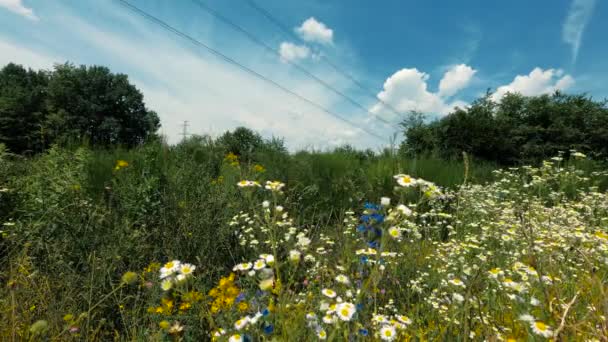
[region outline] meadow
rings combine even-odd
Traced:
[[[503,168],[465,156],[461,159],[441,160],[433,157],[405,158],[389,151],[369,153],[347,149],[289,154],[278,151],[236,155],[211,139],[192,139],[172,147],[156,141],[132,149],[54,148],[33,157],[18,156],[0,148],[1,281],[0,300],[0,339],[8,341],[70,340],[195,341],[369,341],[449,340],[524,341],[563,340],[605,341],[608,337],[606,290],[608,270],[608,173],[603,165],[574,150],[534,166]]]

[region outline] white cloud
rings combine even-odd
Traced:
[[[467,65],[463,64],[459,64],[451,67],[444,75],[439,84],[439,96],[443,96],[448,97],[453,95],[459,91],[467,86],[470,82],[472,78],[477,71],[471,67]]]
[[[329,28],[323,23],[318,21],[313,17],[311,17],[303,22],[300,26],[294,30],[299,34],[301,38],[309,42],[314,42],[324,44],[332,44],[333,40],[333,30]]]
[[[40,19],[34,14],[34,12],[32,9],[25,6],[22,2],[22,0],[0,0],[0,7],[3,7],[15,13],[23,16],[31,20],[35,20],[36,21]]]
[[[567,44],[571,45],[573,62],[576,60],[581,43],[584,30],[591,17],[596,1],[594,0],[573,0],[570,7],[568,14],[562,28],[562,38]]]
[[[448,104],[440,94],[429,91],[427,83],[429,75],[414,68],[405,68],[396,72],[387,79],[384,84],[383,89],[377,96],[383,102],[389,104],[398,111],[402,113],[407,113],[408,111],[415,110],[430,114],[446,114],[457,105],[462,107],[467,104],[459,100]],[[372,112],[379,114],[386,114],[383,103],[380,102],[372,107]]]
[[[551,93],[557,90],[565,90],[574,84],[574,78],[570,75],[566,74],[560,69],[550,69],[544,70],[538,67],[532,70],[528,75],[517,75],[510,84],[498,87],[492,98],[497,101],[501,99],[507,92],[516,92],[526,96],[532,96]]]
[[[280,58],[282,62],[289,61],[296,61],[300,59],[304,59],[310,57],[310,50],[307,46],[294,44],[289,42],[282,42],[280,45]]]

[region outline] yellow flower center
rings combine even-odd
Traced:
[[[542,331],[546,331],[547,329],[547,325],[542,322],[535,322],[535,325],[538,330]]]

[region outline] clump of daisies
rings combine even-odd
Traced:
[[[187,263],[183,263],[178,260],[171,260],[163,265],[163,266],[160,270],[161,287],[164,291],[168,291],[178,284],[185,282],[188,278],[192,276],[197,266]]]

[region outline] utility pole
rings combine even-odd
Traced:
[[[179,135],[182,135],[182,140],[185,140],[189,134],[188,131],[189,121],[185,120],[182,125],[182,133]]]

